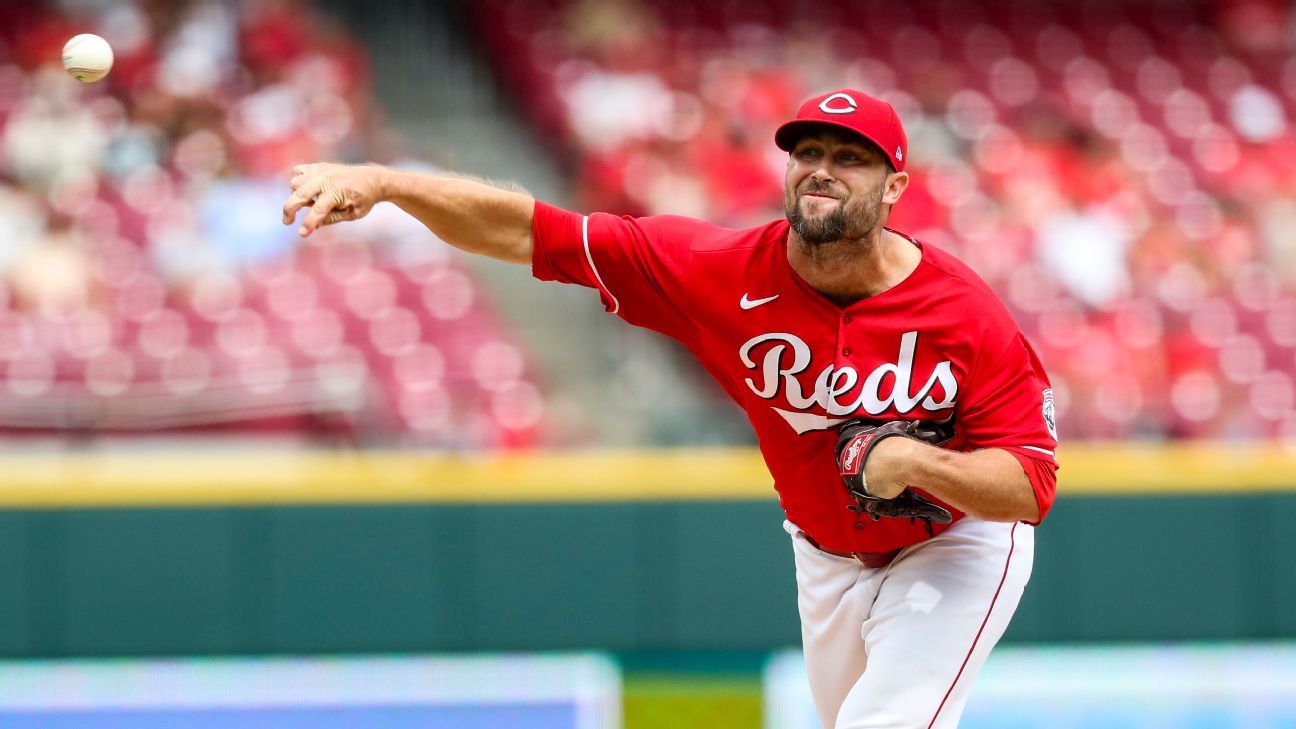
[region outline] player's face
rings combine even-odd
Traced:
[[[866,237],[878,226],[890,179],[890,166],[882,154],[866,142],[846,135],[827,131],[802,138],[790,154],[785,185],[785,213],[793,228],[804,241],[811,244]]]

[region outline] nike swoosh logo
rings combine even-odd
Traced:
[[[779,298],[778,294],[764,298],[753,300],[749,299],[747,294],[744,294],[740,301],[740,307],[744,310],[749,310],[767,303]]]

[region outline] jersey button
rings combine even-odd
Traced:
[[[848,346],[847,348],[843,348],[842,353],[843,356],[850,356],[852,352],[852,351]]]
[[[866,526],[863,521],[856,521],[854,524],[854,528],[857,530],[863,530]]]
[[[852,316],[848,314],[844,315],[842,319],[843,323],[849,324],[852,320]]]

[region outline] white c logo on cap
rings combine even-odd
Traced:
[[[822,101],[818,106],[821,111],[831,114],[850,114],[856,111],[858,107],[857,102],[850,96],[841,92],[833,94]],[[835,107],[830,105],[836,100],[842,100],[848,105],[844,107]]]

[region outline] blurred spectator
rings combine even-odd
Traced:
[[[676,5],[665,0],[623,0],[608,6],[577,0],[542,6],[510,0],[489,0],[478,8],[480,30],[504,74],[544,123],[565,129],[563,157],[575,156],[581,207],[628,214],[679,213],[744,226],[781,216],[779,189],[785,159],[770,142],[773,129],[806,97],[830,87],[855,86],[892,101],[905,121],[915,151],[910,188],[889,222],[934,244],[951,247],[1003,294],[1040,350],[1055,381],[1062,432],[1069,437],[1291,437],[1296,417],[1289,403],[1296,349],[1274,312],[1296,293],[1296,156],[1292,6],[1282,0],[1222,0],[1148,8],[1130,0],[1101,4],[1012,2],[894,4],[879,0],[817,2],[807,14],[774,0]],[[551,98],[561,99],[562,119],[550,121]],[[870,27],[855,29],[849,18],[870,18]]]
[[[1296,45],[1296,28],[1293,24],[1292,4],[1286,0],[1215,0],[1215,20],[1223,36],[1231,45],[1250,52],[1269,53],[1290,52]]]
[[[289,167],[311,159],[368,159],[370,139],[382,139],[373,114],[365,55],[342,27],[320,16],[306,0],[66,1],[55,6],[0,4],[0,276],[0,427],[12,432],[58,432],[68,426],[135,433],[175,429],[230,429],[451,448],[524,447],[535,444],[546,407],[525,354],[509,339],[468,273],[444,255],[414,259],[378,214],[372,226],[324,235],[332,244],[299,248],[293,230],[278,222]],[[91,28],[109,37],[117,54],[112,74],[94,86],[77,85],[58,66],[58,50],[68,37]]]
[[[13,294],[13,303],[22,309],[53,317],[65,316],[85,308],[90,304],[90,261],[86,242],[82,235],[72,227],[67,219],[59,217],[54,220],[41,236],[33,239],[18,256],[11,269],[9,285]]]
[[[91,111],[77,96],[77,89],[68,85],[66,73],[47,64],[31,79],[32,91],[24,100],[16,104],[4,128],[4,167],[18,180],[36,190],[46,191],[60,175],[74,175],[90,173],[98,168],[108,141],[104,130]]]
[[[1101,204],[1091,204],[1080,209],[1063,204],[1038,222],[1034,230],[1038,243],[1040,259],[1047,269],[1067,290],[1073,297],[1090,306],[1102,308],[1130,292],[1125,259],[1126,251],[1132,237],[1128,223],[1116,212]]]

